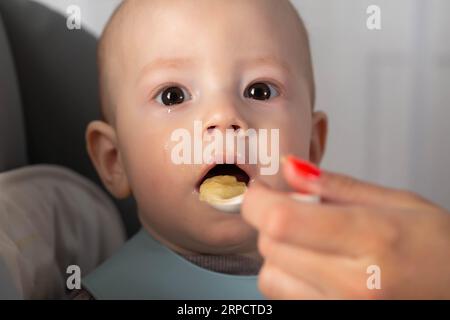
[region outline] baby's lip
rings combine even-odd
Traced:
[[[230,165],[234,165],[243,171],[248,175],[250,182],[254,178],[256,171],[256,165],[243,164],[239,164],[235,162],[233,163],[217,162],[215,162],[204,166],[200,171],[199,179],[198,179],[194,190],[198,192],[201,184],[205,179],[205,177],[211,169],[212,169],[217,165],[226,164]]]

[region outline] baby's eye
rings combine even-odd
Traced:
[[[279,93],[276,88],[272,85],[267,83],[259,82],[251,85],[245,90],[244,95],[245,97],[257,100],[267,100],[271,98],[271,97],[275,97],[279,95]]]
[[[184,89],[177,86],[172,86],[164,89],[157,95],[156,100],[159,103],[167,106],[171,106],[176,104],[180,104],[184,102],[185,100],[190,98],[189,93]]]

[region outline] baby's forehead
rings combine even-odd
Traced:
[[[216,39],[232,47],[235,42],[249,34],[254,38],[270,38],[270,35],[277,35],[276,30],[283,34],[289,34],[289,43],[294,41],[304,43],[308,41],[303,23],[296,10],[289,0],[181,0],[150,0],[146,1],[126,0],[119,7],[110,20],[102,36],[100,41],[112,46],[129,47],[134,42],[138,42],[136,46],[138,50],[143,42],[156,42],[171,43],[180,42],[187,48],[195,46],[199,46],[201,37],[211,40],[217,33],[217,29],[224,30],[238,30],[232,36]],[[186,35],[186,38],[173,38],[173,31]],[[283,37],[278,35],[269,40],[276,41]],[[109,51],[114,54],[114,49]],[[187,33],[193,30],[193,34]],[[163,46],[157,50],[163,50]],[[222,33],[226,36],[231,34]]]
[[[110,20],[101,38],[99,48],[100,81],[103,86],[114,80],[107,78],[122,76],[126,68],[131,69],[125,64],[133,62],[138,70],[155,59],[160,59],[197,49],[190,58],[215,57],[221,64],[234,60],[236,51],[244,51],[256,48],[261,51],[272,51],[272,58],[277,58],[282,63],[288,55],[306,70],[306,73],[311,73],[309,46],[305,28],[296,10],[288,0],[182,0],[153,0],[145,1],[127,0],[122,3]],[[223,52],[234,51],[227,61],[219,59]],[[211,43],[217,44],[223,50],[211,51]],[[141,66],[137,62],[140,56],[144,58]]]

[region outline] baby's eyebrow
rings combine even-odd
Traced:
[[[261,66],[273,66],[273,67],[282,69],[285,72],[291,74],[292,70],[291,66],[285,61],[275,56],[270,55],[268,56],[260,56],[243,59],[241,61],[242,66],[258,67]]]
[[[159,69],[176,69],[185,68],[194,64],[198,63],[198,59],[186,57],[167,58],[163,57],[160,57],[155,59],[143,67],[139,74],[137,82],[139,82],[142,77],[149,73],[154,72]]]
[[[154,72],[157,70],[166,69],[180,69],[195,65],[199,63],[199,59],[194,58],[190,57],[182,57],[170,58],[160,57],[155,59],[143,67],[137,79],[138,84],[142,78],[149,73]],[[282,69],[285,72],[290,74],[292,72],[289,64],[283,60],[275,56],[270,55],[268,56],[263,56],[249,57],[239,60],[239,66],[242,67],[246,66],[248,67],[271,66]]]

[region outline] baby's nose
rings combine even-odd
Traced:
[[[211,133],[217,130],[224,132],[231,130],[237,133],[241,130],[247,130],[248,126],[246,121],[239,111],[237,107],[233,106],[230,106],[222,108],[218,107],[208,113],[205,117],[204,129],[209,133]]]
[[[235,131],[239,131],[241,128],[241,126],[237,124],[232,124],[227,128],[224,129],[231,129]],[[210,133],[217,129],[222,129],[217,125],[211,125],[207,127],[207,131]]]

